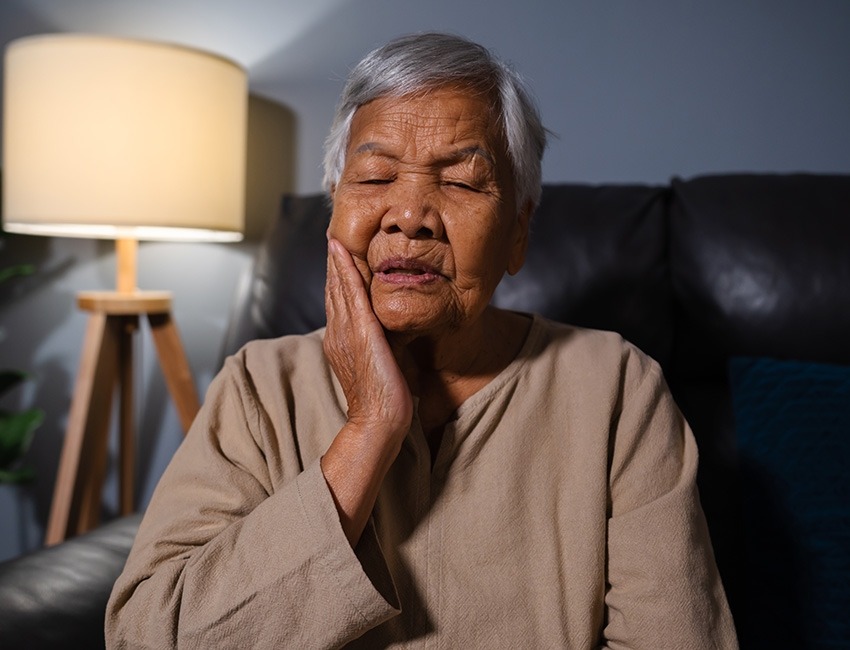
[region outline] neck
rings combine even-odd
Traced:
[[[466,327],[436,336],[414,336],[388,333],[388,337],[412,392],[425,401],[438,394],[443,400],[450,395],[454,397],[447,402],[456,406],[495,377],[515,358],[525,339],[531,321],[526,317],[494,308],[489,306],[475,322]]]
[[[524,316],[488,307],[473,327],[438,337],[401,337],[388,335],[412,393],[419,397],[418,415],[433,456],[439,446],[445,424],[456,416],[458,408],[469,398],[487,385],[516,357],[524,342],[532,321]]]

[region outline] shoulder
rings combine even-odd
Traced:
[[[244,359],[245,363],[252,364],[261,364],[294,355],[300,356],[305,355],[323,355],[322,349],[325,329],[321,328],[307,334],[289,335],[270,339],[257,339],[248,342],[232,356]]]
[[[323,350],[324,328],[307,334],[299,335],[289,335],[272,339],[258,339],[249,342],[232,355],[225,359],[223,370],[241,372],[253,377],[267,379],[296,370],[307,372],[319,371],[327,366]]]
[[[567,419],[572,414],[582,413],[584,418],[595,420],[601,418],[598,424],[615,421],[623,409],[645,406],[669,392],[660,367],[653,359],[616,332],[585,328],[555,322],[536,316],[525,351],[522,385],[535,395],[549,395],[550,407]]]
[[[219,431],[222,422],[228,422],[231,428],[247,427],[257,444],[265,449],[265,453],[290,458],[301,454],[312,459],[329,445],[328,432],[337,432],[345,415],[344,397],[323,354],[323,329],[311,333],[250,342],[225,360],[223,368],[213,381],[206,395],[202,411],[206,416],[205,427],[211,431]],[[285,453],[278,449],[285,446],[289,451]],[[305,422],[309,426],[297,426]],[[290,451],[298,448],[301,452]]]
[[[216,380],[237,384],[241,391],[262,402],[265,395],[276,398],[282,394],[291,394],[296,387],[310,387],[318,391],[323,387],[332,391],[333,375],[324,355],[323,348],[324,328],[304,335],[290,335],[273,339],[262,339],[249,342],[232,355],[226,358],[223,367]]]
[[[569,369],[571,374],[580,373],[585,380],[591,377],[607,377],[615,380],[627,376],[636,378],[648,375],[661,376],[661,371],[658,363],[616,332],[582,327],[553,321],[535,314],[530,339],[531,349],[529,356],[534,363],[549,365],[565,370]]]

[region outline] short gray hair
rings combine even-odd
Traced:
[[[456,84],[492,97],[503,128],[514,176],[518,207],[530,200],[536,206],[539,202],[541,190],[541,162],[546,143],[546,133],[533,98],[519,74],[480,45],[458,36],[438,33],[421,33],[398,38],[371,52],[351,71],[337,107],[331,130],[325,142],[324,185],[328,191],[337,184],[343,170],[353,116],[358,108],[373,100],[386,96],[398,97]]]

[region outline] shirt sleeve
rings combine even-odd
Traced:
[[[123,572],[114,587],[106,613],[106,641],[109,648],[231,648],[272,647],[337,648],[398,613],[398,600],[373,527],[368,526],[355,550],[350,548],[317,458],[279,486],[272,485],[263,446],[264,437],[276,434],[257,399],[242,358],[232,357],[214,381],[195,423],[158,484]]]
[[[717,569],[696,486],[697,450],[693,435],[670,395],[658,365],[632,349],[624,360],[624,382],[620,408],[613,421],[610,454],[609,516],[607,537],[608,573],[605,601],[606,608],[605,647],[615,650],[677,648],[712,649],[733,649],[738,647],[734,626]]]

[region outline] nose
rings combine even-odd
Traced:
[[[444,230],[438,193],[426,183],[411,181],[396,181],[387,196],[388,202],[381,225],[383,231],[391,234],[400,232],[410,239],[442,239]]]

